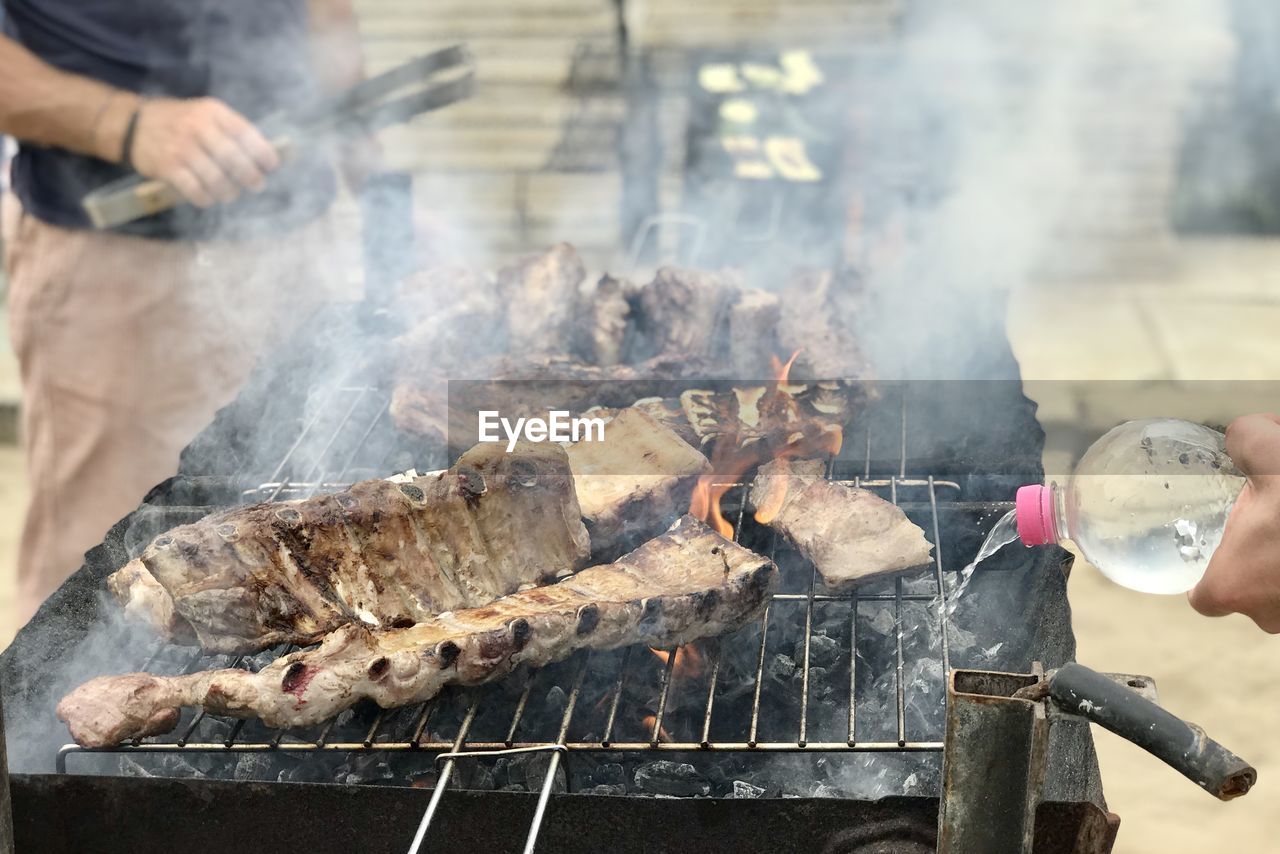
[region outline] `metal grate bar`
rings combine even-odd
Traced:
[[[337,753],[368,753],[372,752],[405,753],[446,753],[453,749],[453,742],[387,742],[368,749],[362,742],[329,742],[319,746],[311,742],[292,741],[274,747],[266,743],[238,743],[229,748],[221,742],[194,742],[180,748],[176,743],[147,742],[126,751],[133,754],[174,754],[178,753],[233,754],[276,752],[283,754],[326,752]],[[752,751],[757,752],[807,753],[850,752],[845,741],[811,741],[803,747],[793,740],[777,742],[712,742],[705,746],[699,742],[661,742],[655,747],[647,741],[611,743],[609,750],[619,752],[707,753]],[[942,750],[942,742],[923,741],[901,744],[896,741],[859,742],[857,752],[936,752]],[[530,750],[548,747],[548,742],[517,742],[509,746],[504,741],[467,743],[471,751],[488,753],[511,749]],[[59,750],[56,764],[58,773],[67,773],[66,757],[75,754],[114,754],[122,752],[115,748],[84,748],[70,743]],[[600,742],[565,742],[561,747],[570,752],[597,753],[602,749]]]
[[[303,429],[277,465],[268,481],[275,481],[279,480],[285,468],[327,409],[328,403],[340,392],[340,387],[334,386],[325,392],[322,402],[316,408],[315,412],[305,425]]]
[[[813,568],[811,574],[805,614],[801,692],[801,705],[799,727],[797,742],[801,747],[805,746],[807,739],[810,669],[810,656],[814,603],[813,599],[817,577],[817,569]]]
[[[381,727],[387,714],[386,710],[380,708],[373,721],[362,742],[365,747],[370,747],[374,744],[377,734]]]
[[[455,760],[449,758],[442,767],[431,799],[409,848],[409,854],[418,854],[425,835],[430,826],[447,786],[455,766]],[[476,715],[479,704],[479,692],[473,695],[467,712],[451,748],[453,753],[458,753],[462,748]]]
[[[548,802],[561,760],[562,751],[556,750],[551,757],[532,821],[523,854],[533,854],[545,815]],[[582,655],[582,664],[579,669],[568,699],[556,741],[557,746],[563,748],[569,726],[575,710],[591,657],[591,650]]]
[[[605,748],[610,747],[618,709],[634,647],[628,647],[624,654],[613,691],[605,726],[600,745]]]
[[[676,659],[680,648],[676,647],[668,651],[668,655],[661,676],[661,691],[650,738],[650,746],[658,745],[662,731],[662,725],[673,680],[673,672]]]
[[[943,548],[940,527],[935,479],[930,475],[929,483],[930,506],[935,558],[935,579],[937,591],[939,625],[943,671],[944,677],[950,672],[949,653],[949,609],[945,581],[943,574],[942,553]],[[944,705],[946,701],[946,691],[943,695]]]
[[[850,617],[850,664],[849,687],[849,702],[847,744],[852,748],[856,743],[856,704],[857,652],[857,632],[858,600],[856,592],[851,602]]]
[[[436,707],[435,701],[429,701],[423,704],[419,719],[416,724],[410,743],[412,747],[416,748],[422,745],[422,738],[431,717]]]
[[[895,578],[894,617],[896,652],[895,677],[897,728],[898,743],[906,745],[905,722],[905,697],[902,612],[903,588],[902,577]],[[892,503],[898,505],[897,479],[892,477],[890,486]],[[904,425],[903,436],[904,468],[905,466],[906,434]],[[903,396],[903,417],[905,426],[905,390]]]
[[[756,671],[749,733],[747,745],[755,748],[757,741],[761,694],[763,683],[763,670],[765,661],[769,615],[772,606],[772,602],[765,610],[761,619],[760,644]]]
[[[515,740],[515,735],[517,731],[524,714],[526,707],[534,682],[533,678],[529,677],[521,694],[514,712],[512,718],[505,740],[507,744],[513,744]]]
[[[704,747],[711,743],[709,738],[714,702],[721,662],[722,643],[718,639],[713,642],[709,655],[712,661],[712,667],[708,687],[700,743]]]

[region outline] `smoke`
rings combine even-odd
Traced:
[[[883,358],[906,375],[982,377],[987,369],[976,342],[948,341],[942,330],[955,328],[953,312],[970,310],[1002,339],[1003,293],[1040,279],[1070,280],[1160,264],[1169,241],[1168,216],[1185,122],[1227,69],[1231,46],[1222,0],[1176,0],[1164,3],[1113,3],[1087,0],[1069,3],[930,3],[907,21],[907,38],[885,72],[880,94],[863,112],[894,117],[882,150],[910,153],[909,180],[882,219],[880,233],[867,235],[861,258],[873,283],[892,303],[885,316],[911,317],[914,347],[872,336]]]

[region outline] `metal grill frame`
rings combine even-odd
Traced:
[[[590,649],[576,653],[573,680],[555,741],[519,741],[516,737],[535,679],[529,678],[517,702],[504,741],[469,742],[468,735],[484,698],[485,686],[458,688],[470,695],[456,737],[450,741],[423,739],[439,698],[421,704],[408,740],[378,741],[388,710],[381,710],[360,742],[328,742],[334,720],[324,725],[314,740],[285,740],[290,731],[280,731],[267,741],[238,742],[245,720],[236,720],[224,742],[190,742],[205,713],[199,710],[174,741],[136,740],[109,748],[89,749],[70,743],[59,749],[55,762],[58,773],[67,773],[68,757],[81,753],[197,753],[232,754],[266,752],[302,754],[324,751],[340,753],[405,752],[435,753],[440,772],[432,798],[410,851],[417,852],[459,761],[541,751],[552,753],[525,851],[532,851],[561,758],[569,752],[786,752],[811,753],[896,752],[942,752],[944,742],[910,740],[906,724],[902,607],[904,602],[923,602],[936,618],[940,634],[943,683],[950,672],[948,601],[943,565],[939,514],[940,494],[959,496],[962,487],[956,481],[908,476],[908,410],[906,385],[901,391],[898,472],[888,477],[871,477],[872,433],[866,432],[862,475],[839,483],[887,492],[896,506],[905,492],[922,493],[929,509],[934,556],[932,593],[905,593],[901,575],[895,581],[893,594],[819,593],[817,568],[811,568],[807,593],[776,593],[762,615],[748,739],[740,743],[710,740],[721,661],[719,642],[707,644],[709,667],[701,736],[696,742],[662,741],[663,723],[671,695],[678,648],[670,651],[660,677],[656,711],[648,740],[622,743],[611,739],[635,646],[626,649],[610,696],[604,732],[599,741],[569,742],[566,738],[592,656]],[[349,486],[346,476],[362,446],[387,413],[385,392],[366,386],[338,386],[329,390],[266,482],[242,492],[246,502],[308,496]],[[810,648],[815,603],[850,602],[849,638],[850,668],[847,737],[844,741],[809,741]],[[859,602],[893,602],[895,640],[896,741],[861,741],[857,739],[857,618]],[[801,665],[801,700],[795,740],[757,741],[769,620],[775,609],[799,606],[805,609],[804,650]],[[344,406],[342,398],[350,398],[334,430],[319,443],[318,461],[309,465],[299,480],[285,479],[285,472],[331,406]],[[321,467],[341,434],[351,427],[360,431],[353,449],[333,476]],[[1011,503],[952,501],[951,505],[986,511],[1007,510]],[[365,400],[375,402],[373,419],[353,424],[354,415]],[[196,649],[181,672],[199,671],[206,654]],[[147,670],[170,645],[161,640],[139,669]],[[734,540],[741,533],[746,501],[739,501]],[[836,460],[831,458],[826,473],[831,478]],[[246,656],[241,655],[230,666],[243,666]],[[290,646],[276,652],[283,656],[297,647]],[[731,489],[745,489],[745,484],[734,482]]]

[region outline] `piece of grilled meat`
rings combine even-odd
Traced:
[[[547,583],[588,563],[589,547],[565,450],[554,444],[522,445],[509,455],[502,445],[486,444],[468,450],[451,469],[403,483],[380,480],[361,482],[342,492],[297,501],[266,503],[232,509],[172,530],[154,540],[141,557],[109,579],[109,586],[128,611],[143,612],[155,626],[178,640],[189,627],[202,647],[213,652],[249,652],[282,643],[311,644],[340,626],[352,622],[385,627],[408,625],[448,610],[480,606],[527,585]]]
[[[287,655],[255,673],[235,668],[166,678],[142,673],[95,678],[61,700],[56,711],[79,745],[102,748],[130,738],[161,733],[173,728],[183,707],[201,707],[211,713],[260,718],[273,728],[296,727],[322,722],[366,697],[384,708],[424,702],[450,683],[476,684],[504,675],[522,663],[535,667],[565,658],[578,649],[606,649],[636,643],[665,648],[732,630],[761,613],[778,581],[774,563],[725,539],[687,515],[667,532],[613,563],[586,569],[551,586],[530,589],[495,601],[485,607],[441,614],[404,629],[372,630],[358,623],[345,626],[328,637],[318,649]]]
[[[756,512],[756,519],[782,532],[817,569],[827,587],[840,592],[872,578],[931,563],[931,547],[921,528],[912,523],[901,509],[868,491],[829,481],[823,475],[825,464],[819,460],[792,461],[778,460],[762,466],[751,486],[749,499]]]
[[[668,527],[687,508],[699,476],[711,472],[709,461],[670,428],[639,409],[629,408],[616,411],[606,425],[603,441],[579,442],[567,446],[579,504],[590,536],[593,561],[610,561]]]

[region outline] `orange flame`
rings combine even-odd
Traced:
[[[657,719],[655,715],[649,714],[642,717],[642,722],[647,738],[652,733],[654,725]],[[669,742],[671,739],[669,734],[665,727],[659,727],[658,736],[658,741],[665,742]]]
[[[736,484],[749,469],[763,461],[755,447],[734,450],[723,454],[721,448],[732,448],[735,443],[721,439],[716,445],[713,456],[711,473],[700,475],[692,493],[689,513],[706,522],[723,537],[730,540],[734,535],[734,528],[724,517],[720,506],[723,495]]]
[[[819,454],[838,455],[842,445],[842,429],[837,425],[825,425],[811,422],[802,424],[799,431],[788,435],[780,448],[771,438],[769,442],[757,441],[743,448],[740,437],[731,433],[718,437],[712,453],[712,473],[700,476],[691,495],[689,513],[709,524],[722,536],[732,539],[735,528],[724,518],[720,505],[722,497],[751,469],[771,459],[791,459]],[[789,374],[802,349],[796,349],[784,363],[775,355],[770,356],[772,375],[771,386],[758,406],[761,413],[772,413],[779,424],[787,423],[795,410],[795,402],[777,387],[789,381]],[[765,525],[774,519],[784,504],[787,493],[787,479],[779,477],[768,485],[766,495],[755,515],[757,521]]]
[[[790,371],[795,361],[804,348],[797,348],[785,363],[781,362],[776,355],[770,355],[770,363],[772,368],[773,380],[777,383],[787,383]]]
[[[677,648],[675,662],[673,669],[673,678],[680,677],[699,678],[705,673],[705,658],[696,646],[688,645]],[[670,655],[669,651],[651,648],[650,650],[657,659],[665,666],[668,662]]]
[[[784,460],[811,455],[818,453],[834,456],[838,454],[842,446],[843,434],[842,428],[837,425],[825,425],[815,436],[803,436],[779,451],[775,459]],[[767,524],[774,520],[784,505],[788,492],[789,479],[782,475],[768,478],[764,498],[758,503],[754,517],[758,523]]]

